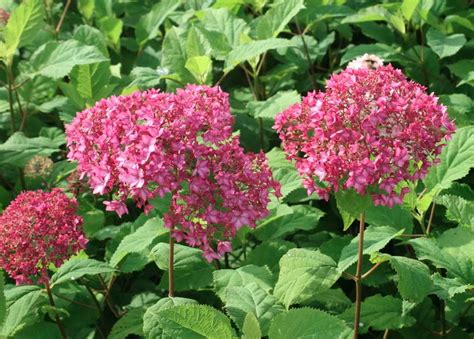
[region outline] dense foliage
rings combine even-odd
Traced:
[[[474,334],[474,165],[474,11],[467,0],[404,0],[400,2],[307,0],[214,0],[179,1],[69,0],[0,0],[0,268],[0,337],[13,338],[261,338],[352,338],[355,326],[361,337],[392,338],[471,338]],[[371,65],[348,63],[367,53],[378,56]],[[353,323],[361,302],[359,328]]]

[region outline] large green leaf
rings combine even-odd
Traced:
[[[341,58],[340,64],[343,65],[356,58],[367,53],[374,54],[382,58],[386,61],[390,61],[394,55],[396,55],[400,50],[399,46],[398,48],[379,43],[374,44],[364,44],[358,45],[348,49]]]
[[[90,105],[93,105],[96,101],[109,95],[113,87],[109,85],[111,74],[108,62],[102,62],[100,63],[82,65],[76,65],[71,72],[71,82],[79,95]]]
[[[244,323],[242,327],[242,339],[258,339],[262,337],[262,334],[258,320],[252,312],[249,312],[246,316],[244,320]]]
[[[338,210],[341,215],[343,220],[344,230],[347,230],[355,220],[360,218],[360,215],[366,211],[372,204],[371,198],[369,194],[362,196],[355,191],[351,189],[352,190],[340,191],[336,192],[336,201]]]
[[[397,271],[398,279],[397,287],[400,294],[404,300],[408,300],[412,302],[419,303],[428,295],[432,287],[433,283],[430,276],[430,270],[425,264],[417,260],[399,256],[390,256],[390,262],[393,268]]]
[[[309,230],[315,228],[320,220],[325,214],[324,212],[314,207],[307,205],[298,205],[290,207],[292,214],[286,214],[258,225],[254,233],[257,238],[263,241],[281,238],[298,230]]]
[[[224,72],[228,72],[240,64],[253,58],[257,57],[266,52],[270,50],[279,48],[296,46],[291,40],[276,38],[269,38],[271,39],[252,41],[247,43],[239,46],[235,48],[230,52],[225,61]]]
[[[273,120],[277,114],[283,111],[293,104],[300,102],[301,99],[299,94],[295,90],[291,91],[281,91],[276,94],[267,100],[259,102],[250,102],[247,106],[251,115],[256,118],[261,118],[266,119]]]
[[[234,270],[230,269],[224,269],[218,270],[213,273],[214,287],[220,298],[225,301],[227,289],[234,286],[244,286],[251,283],[255,283],[266,292],[270,291],[273,285],[273,278],[272,274],[267,267],[260,267],[253,265],[247,265]]]
[[[375,330],[397,329],[413,325],[416,321],[413,317],[403,314],[403,304],[402,300],[391,296],[374,295],[367,298],[362,302],[361,309],[361,317],[360,322],[365,325],[361,328],[361,332],[366,333],[370,327]],[[348,323],[353,324],[355,307],[353,306],[345,311],[340,317]]]
[[[275,317],[271,324],[269,335],[269,339],[308,338],[319,338],[346,339],[352,337],[352,331],[343,321],[332,315],[320,310],[308,308],[299,308],[290,310]]]
[[[28,138],[21,132],[16,132],[4,143],[0,145],[0,164],[8,164],[21,167],[25,165],[28,160],[37,155],[48,156],[60,150],[57,145],[51,138],[41,136],[34,138]]]
[[[143,331],[146,338],[168,338],[163,334],[163,329],[160,323],[160,317],[159,312],[167,308],[168,308],[180,305],[191,304],[196,304],[197,302],[191,299],[177,297],[171,298],[167,297],[159,300],[158,302],[147,309],[143,317]]]
[[[155,38],[159,35],[160,31],[160,27],[168,15],[169,15],[180,5],[180,1],[174,0],[165,0],[155,4],[147,14],[140,18],[136,27],[135,30],[136,39],[140,46],[144,46],[146,42]]]
[[[280,258],[292,248],[297,246],[293,243],[288,241],[282,240],[276,240],[274,241],[267,241],[263,242],[256,247],[248,254],[246,260],[243,262],[246,264],[251,264],[259,266],[267,265],[272,272],[279,272],[279,262]]]
[[[302,188],[302,180],[293,164],[285,158],[285,153],[281,149],[277,148],[273,148],[272,150],[266,153],[269,165],[272,171],[273,175],[276,180],[280,182],[281,186],[281,191],[283,199],[289,194],[297,189]]]
[[[130,335],[143,336],[143,317],[146,309],[140,308],[134,308],[129,311],[122,316],[114,325],[111,330],[108,336],[108,339],[126,339]]]
[[[266,291],[256,283],[252,282],[243,286],[232,286],[226,289],[225,306],[227,312],[235,322],[240,329],[242,330],[246,316],[250,311],[257,317],[263,336],[267,335],[271,320],[279,313],[283,312],[285,310],[283,306],[278,303],[277,299]]]
[[[382,249],[394,238],[403,233],[404,229],[400,230],[387,226],[369,226],[364,233],[364,238],[363,251],[364,255],[370,255]],[[343,248],[338,265],[338,269],[342,272],[344,271],[357,261],[359,234],[357,237],[353,238],[349,245]]]
[[[365,219],[368,224],[376,226],[389,226],[398,229],[405,229],[405,233],[411,233],[413,226],[413,219],[410,211],[406,209],[401,206],[397,205],[391,208],[384,206],[375,206],[371,205],[366,211]]]
[[[213,308],[206,305],[190,304],[185,304],[159,310],[153,318],[150,316],[145,319],[144,329],[147,326],[147,322],[153,322],[155,328],[153,330],[155,334],[159,333],[156,327],[161,328],[162,332],[160,338],[188,338],[186,339],[209,338],[217,339],[226,338],[233,338],[235,334],[231,326],[230,320],[222,313]],[[150,331],[145,330],[145,334],[150,333]]]
[[[10,289],[5,292],[7,307],[7,311],[4,323],[0,331],[0,336],[2,335],[8,337],[14,337],[15,333],[25,327],[36,322],[40,319],[38,313],[40,307],[48,302],[46,296],[38,286],[30,286],[27,285]]]
[[[70,73],[74,66],[96,63],[109,60],[96,48],[97,47],[85,45],[76,40],[69,40],[61,42],[50,42],[40,47],[34,54],[31,61],[33,67],[36,71],[29,76],[41,75],[55,79],[60,79]]]
[[[72,259],[63,264],[52,276],[50,282],[52,286],[67,282],[74,281],[86,275],[95,275],[100,274],[111,273],[115,272],[115,269],[104,262],[99,261],[94,259]]]
[[[212,273],[215,269],[209,263],[204,260],[202,251],[199,249],[189,247],[177,244],[174,245],[174,277],[175,291],[196,289],[208,286],[212,284]],[[159,243],[151,250],[151,256],[159,268],[165,271],[161,279],[160,286],[161,288],[168,289],[168,276],[169,244],[165,243]]]
[[[474,201],[469,201],[459,196],[453,195],[443,195],[436,198],[436,203],[446,206],[446,215],[447,219],[468,227],[474,227]]]
[[[447,36],[441,32],[431,27],[426,34],[427,43],[440,58],[444,58],[455,54],[462,48],[466,41],[464,34],[455,34]]]
[[[278,35],[286,26],[290,21],[304,6],[304,0],[286,0],[278,3],[269,9],[264,15],[258,17],[253,24],[252,22],[254,36],[258,39],[266,39],[279,36]]]
[[[163,222],[159,217],[155,217],[148,220],[144,225],[140,227],[134,232],[124,237],[110,259],[110,266],[117,267],[120,263],[127,256],[134,253],[143,253],[147,258],[150,253],[150,249],[149,248],[157,238],[165,236],[169,231],[163,226]]]
[[[98,26],[101,32],[103,32],[109,44],[115,51],[120,52],[120,37],[122,33],[123,25],[123,21],[113,16],[104,16],[97,21]]]
[[[442,189],[449,188],[452,182],[467,175],[469,171],[474,165],[474,126],[469,126],[457,130],[448,144],[443,150],[440,157],[441,162],[437,165],[432,167],[424,181],[426,186],[430,189]]]
[[[5,40],[6,55],[10,63],[17,48],[21,47],[33,41],[38,33],[41,29],[43,24],[43,18],[44,12],[42,0],[26,0],[19,5],[12,13],[5,28],[4,38]]]
[[[340,276],[335,263],[333,259],[319,252],[306,249],[291,249],[288,253],[283,256],[280,261],[280,273],[275,287],[274,294],[287,308],[292,304],[310,300],[316,293],[320,293],[328,290],[337,281]]]
[[[465,59],[457,62],[448,66],[451,72],[452,73],[461,79],[461,81],[456,85],[460,86],[464,84],[468,84],[472,86],[474,86],[474,61]]]

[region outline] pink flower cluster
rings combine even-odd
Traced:
[[[325,92],[310,92],[300,104],[295,104],[277,116],[274,128],[278,131],[284,149],[288,158],[294,160],[297,168],[309,193],[314,191],[327,200],[331,191],[353,189],[362,195],[370,193],[375,204],[390,206],[401,203],[404,196],[409,190],[403,186],[403,181],[420,179],[425,176],[429,167],[436,161],[436,157],[444,146],[443,141],[449,138],[455,129],[454,125],[449,119],[445,107],[437,102],[438,98],[432,94],[428,95],[424,87],[412,81],[408,81],[400,70],[388,65],[374,69],[362,68],[354,69],[348,68],[328,80]]]
[[[101,100],[93,107],[80,112],[66,129],[69,151],[68,158],[78,162],[78,170],[82,177],[86,176],[95,194],[115,193],[115,199],[105,202],[107,210],[117,212],[119,216],[127,213],[126,198],[132,198],[139,207],[144,207],[146,212],[152,208],[148,200],[170,193],[172,197],[171,209],[165,216],[165,226],[174,229],[173,234],[178,241],[184,239],[189,245],[201,247],[208,259],[216,258],[230,250],[230,243],[221,239],[230,239],[242,225],[254,226],[256,219],[264,217],[268,212],[266,207],[270,190],[278,188],[262,155],[244,154],[232,132],[233,117],[230,113],[228,95],[216,87],[189,85],[184,89],[178,89],[176,94],[164,93],[154,90]]]
[[[19,284],[31,282],[31,277],[38,276],[40,282],[47,280],[47,266],[51,263],[58,267],[72,255],[85,248],[87,241],[81,230],[83,219],[76,215],[77,204],[76,200],[70,199],[59,189],[54,189],[50,192],[38,191],[29,191],[19,194],[16,198],[4,211],[0,218],[0,266]]]

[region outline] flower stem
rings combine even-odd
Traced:
[[[173,227],[170,229],[169,238],[169,260],[168,267],[169,265],[168,274],[169,291],[168,296],[171,298],[175,297],[174,296],[174,239],[172,235]]]
[[[354,339],[357,339],[359,336],[359,327],[361,311],[362,293],[362,274],[363,252],[364,231],[365,225],[365,213],[361,213],[360,217],[359,230],[358,255],[356,274],[355,278],[356,290],[355,314],[354,321]]]
[[[432,225],[434,214],[436,204],[433,201],[432,206],[430,212],[430,214],[428,224],[426,230],[426,234],[429,235],[431,231]]]
[[[55,316],[55,320],[59,330],[63,339],[67,339],[67,336],[63,325],[58,315],[56,314]],[[51,306],[55,308],[56,307],[51,290],[49,283],[49,281],[46,281],[45,284],[46,289]]]

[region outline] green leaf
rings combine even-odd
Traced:
[[[111,46],[117,51],[121,50],[120,49],[120,37],[122,33],[123,25],[122,20],[112,16],[106,16],[99,19],[97,23],[100,31],[104,33]]]
[[[215,271],[213,274],[214,287],[217,294],[224,302],[226,297],[226,289],[235,286],[244,286],[251,283],[255,283],[266,292],[269,292],[273,286],[273,278],[272,274],[267,267],[260,267],[253,265],[247,265],[234,270],[232,269],[223,269]]]
[[[354,59],[367,53],[376,55],[382,58],[386,61],[392,60],[392,56],[396,55],[400,51],[399,47],[395,48],[381,43],[377,43],[375,44],[364,44],[358,45],[348,49],[341,58],[340,65],[344,65]]]
[[[94,14],[95,8],[95,0],[78,0],[77,5],[78,10],[81,15],[89,22],[92,18]]]
[[[132,309],[126,313],[115,323],[110,332],[107,338],[110,339],[126,339],[130,335],[143,336],[143,317],[146,309],[140,308]]]
[[[367,298],[362,302],[361,309],[361,316],[360,323],[364,325],[360,327],[362,332],[366,333],[370,326],[371,329],[380,331],[388,329],[399,329],[405,327],[412,326],[416,321],[413,317],[403,314],[402,308],[403,300],[389,296],[373,295]],[[353,306],[345,311],[341,316],[348,324],[353,324],[355,307]]]
[[[186,53],[188,58],[199,56],[208,56],[212,54],[212,49],[210,43],[203,33],[194,26],[189,29],[186,41]]]
[[[254,313],[250,312],[246,315],[242,328],[242,339],[260,339],[262,338],[262,334],[259,323]]]
[[[248,254],[246,259],[243,264],[247,265],[252,264],[258,266],[263,266],[267,265],[271,271],[275,273],[279,271],[279,262],[280,258],[292,248],[297,246],[293,243],[288,241],[280,240],[273,241],[267,241],[263,242],[256,247]]]
[[[233,338],[235,334],[231,326],[230,320],[222,313],[211,307],[206,305],[190,304],[185,304],[160,310],[153,319],[145,319],[144,331],[146,336],[149,331],[145,330],[146,322],[154,321],[156,327],[163,329],[160,338],[185,338],[189,339],[206,338],[218,339],[223,338]],[[160,333],[155,329],[154,333]]]
[[[200,288],[208,286],[212,284],[212,273],[214,269],[209,263],[204,260],[202,251],[198,249],[176,244],[174,248],[174,266],[175,278],[174,282],[176,291],[188,290]],[[159,268],[165,271],[160,282],[159,288],[168,289],[168,274],[169,244],[165,243],[159,243],[151,250],[151,256]]]
[[[449,188],[453,181],[462,178],[467,175],[469,171],[474,165],[474,126],[469,126],[457,130],[448,144],[443,150],[440,157],[441,162],[437,165],[432,167],[425,179],[424,182],[427,188],[432,189],[442,189]]]
[[[86,275],[94,275],[108,273],[112,273],[116,270],[107,264],[107,263],[92,259],[71,259],[66,262],[55,272],[51,278],[50,282],[51,286],[53,286],[70,281],[74,281]]]
[[[440,299],[448,300],[452,299],[455,295],[463,293],[470,289],[474,288],[474,285],[465,284],[456,278],[449,278],[443,277],[438,273],[432,274],[432,279],[434,286],[432,293],[436,294]]]
[[[276,4],[272,7],[262,16],[257,17],[257,18],[253,24],[254,28],[253,32],[255,37],[259,40],[273,38],[277,37],[290,21],[304,6],[304,0],[287,0]]]
[[[277,114],[285,110],[292,105],[301,102],[301,97],[297,92],[293,90],[294,91],[281,91],[276,94],[267,100],[258,102],[250,102],[247,106],[251,115],[256,118],[261,118],[266,119],[273,120]]]
[[[5,40],[6,56],[10,65],[12,62],[13,56],[17,48],[24,46],[34,40],[37,34],[41,29],[43,25],[43,18],[44,14],[43,3],[41,0],[26,0],[21,3],[12,13],[5,28],[4,39]]]
[[[135,253],[143,253],[147,258],[150,253],[150,249],[149,248],[157,238],[166,235],[169,231],[163,226],[163,222],[159,217],[155,217],[148,220],[144,225],[140,227],[132,233],[124,237],[110,259],[110,266],[116,267],[129,255]]]
[[[458,128],[470,125],[474,125],[474,101],[468,96],[464,94],[453,94],[449,95],[440,95],[440,102],[447,106],[450,118],[455,120],[457,128]]]
[[[57,144],[50,138],[40,136],[35,138],[28,138],[21,132],[16,132],[4,143],[0,145],[0,164],[9,164],[20,167],[24,166],[28,160],[37,155],[48,156],[55,152],[59,151]]]
[[[405,229],[405,233],[411,233],[413,228],[413,218],[409,210],[406,209],[401,206],[397,205],[391,208],[384,206],[377,206],[371,205],[366,211],[365,219],[368,224],[376,226],[388,226],[392,227],[396,229]]]
[[[388,16],[387,10],[381,5],[374,5],[376,6],[365,7],[361,9],[356,13],[345,17],[340,23],[356,23],[374,21],[386,21]]]
[[[338,210],[342,217],[344,225],[344,231],[348,229],[354,221],[354,220],[359,219],[361,214],[365,212],[372,204],[371,198],[369,194],[362,196],[355,191],[351,189],[351,190],[341,191],[335,192],[337,206]]]
[[[7,311],[4,323],[0,331],[0,335],[8,337],[14,337],[15,333],[25,327],[39,320],[38,311],[41,306],[47,303],[46,295],[36,286],[27,286],[16,287],[5,291],[5,295],[7,306]]]
[[[106,57],[110,56],[107,49],[107,43],[105,38],[102,32],[95,28],[87,25],[82,25],[77,27],[74,31],[73,38],[78,41],[85,45],[90,46],[94,46]]]
[[[204,84],[208,76],[212,69],[212,60],[207,56],[195,56],[188,59],[184,67],[191,72],[194,77],[199,83]]]
[[[363,251],[364,255],[370,255],[382,249],[393,239],[403,233],[404,230],[398,230],[388,226],[369,226],[364,233],[364,242]],[[343,248],[338,265],[338,269],[341,273],[344,271],[357,261],[358,248],[359,234],[357,237],[353,238],[349,244]]]
[[[429,293],[432,287],[433,283],[430,276],[430,269],[423,263],[414,259],[398,256],[390,256],[390,262],[392,266],[396,271],[398,275],[398,281],[397,286],[400,294],[404,300],[408,300],[419,304]]]
[[[0,328],[5,319],[6,313],[6,301],[4,291],[5,284],[4,279],[4,275],[2,270],[0,273]]]
[[[440,236],[438,237],[437,242],[442,249],[443,253],[448,253],[457,259],[462,260],[463,258],[468,259],[474,262],[474,230],[471,228],[459,227],[451,228],[446,231]]]
[[[94,46],[87,46],[76,40],[68,40],[61,42],[50,42],[40,47],[32,56],[31,63],[35,70],[31,77],[41,75],[55,79],[60,79],[70,73],[74,66],[80,65],[90,64],[109,60]]]
[[[70,73],[71,81],[77,92],[82,98],[86,100],[89,105],[93,105],[96,101],[109,95],[113,87],[109,86],[111,75],[108,61],[94,64],[78,65]]]
[[[443,195],[435,199],[436,203],[446,206],[446,218],[467,227],[474,227],[474,201],[468,201],[461,197],[453,195]]]
[[[239,46],[235,48],[230,52],[225,61],[224,70],[227,73],[240,64],[253,58],[257,57],[266,52],[270,50],[279,48],[295,46],[295,44],[289,40],[285,39],[275,38],[269,38],[271,39],[252,41],[247,43]]]
[[[261,329],[263,336],[267,335],[271,320],[278,314],[285,310],[283,306],[277,302],[277,299],[262,288],[258,284],[254,282],[241,286],[232,286],[226,289],[225,306],[227,312],[241,330],[243,327],[245,318],[248,313],[253,313],[257,318],[259,322],[259,328]]]
[[[201,20],[206,31],[214,33],[210,35],[215,39],[209,39],[214,51],[216,46],[213,44],[213,40],[225,42],[225,46],[220,46],[221,52],[227,52],[239,45],[242,37],[247,35],[250,30],[246,22],[242,19],[235,17],[231,12],[224,8],[216,9],[210,8],[203,11],[204,15]],[[215,38],[221,35],[222,39]],[[224,58],[227,53],[223,53]]]
[[[403,0],[403,1],[400,7],[403,17],[408,21],[410,21],[418,5],[419,1],[420,0]]]
[[[444,58],[455,54],[465,45],[466,41],[464,34],[455,34],[447,36],[441,32],[431,27],[426,34],[427,43],[432,49],[440,58]]]
[[[325,213],[318,209],[308,205],[297,205],[291,207],[291,214],[287,214],[273,220],[259,224],[254,232],[254,234],[258,239],[263,241],[281,238],[298,230],[310,230],[317,226],[318,222],[325,214]]]
[[[160,317],[159,312],[167,308],[168,308],[180,305],[191,304],[198,304],[195,300],[185,298],[181,298],[177,297],[171,298],[167,297],[160,300],[155,304],[147,309],[143,317],[143,331],[146,338],[164,338],[168,338],[165,336],[163,336],[163,329],[160,324]]]
[[[450,65],[447,65],[451,72],[452,73],[461,79],[461,81],[456,86],[460,86],[464,84],[469,84],[470,86],[474,86],[474,61],[472,60],[462,60]]]
[[[332,315],[320,310],[308,308],[300,308],[298,309],[292,309],[279,315],[272,321],[269,333],[269,339],[308,338],[320,338],[345,339],[352,336],[352,331],[343,321]]]
[[[423,238],[409,240],[410,245],[412,245],[419,260],[430,260],[436,268],[443,268],[447,270],[447,278],[456,278],[464,284],[474,284],[474,269],[473,261],[471,258],[461,255],[453,256],[452,253],[457,249],[453,248],[454,251],[444,250],[432,239]]]
[[[181,3],[179,0],[163,0],[162,2],[156,3],[148,13],[142,17],[140,19],[135,29],[136,40],[142,48],[146,43],[146,42],[155,38],[160,34],[160,27],[164,21]]]
[[[285,153],[279,148],[273,148],[270,152],[266,153],[267,158],[269,166],[272,171],[274,179],[280,182],[281,188],[282,198],[286,197],[289,194],[297,189],[302,188],[302,180],[293,164],[285,158]]]
[[[319,252],[305,249],[291,249],[288,253],[283,256],[280,261],[280,273],[275,287],[274,294],[287,308],[292,304],[310,300],[314,294],[323,292],[327,290],[337,281],[340,276],[335,263],[333,259]]]

